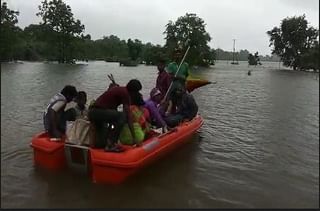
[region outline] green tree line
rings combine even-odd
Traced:
[[[190,49],[186,61],[191,65],[208,66],[214,64],[215,60],[232,60],[233,56],[233,52],[210,48],[208,44],[211,40],[211,35],[205,30],[206,25],[204,21],[195,14],[189,13],[180,17],[175,21],[169,21],[165,28],[164,33],[166,42],[163,46],[150,43],[144,43],[138,39],[121,40],[117,35],[104,36],[100,39],[92,40],[89,34],[84,34],[85,27],[80,20],[74,18],[71,7],[63,2],[63,0],[43,0],[39,6],[39,11],[36,15],[41,17],[42,21],[37,24],[31,24],[23,29],[17,26],[19,13],[8,8],[7,3],[3,2],[1,6],[0,61],[24,60],[33,61],[57,61],[60,63],[69,63],[75,60],[101,60],[118,62],[122,60],[134,61],[138,63],[144,63],[148,65],[157,64],[160,59],[169,61],[175,48],[179,48],[185,51],[189,45]],[[286,66],[293,67],[293,69],[319,69],[319,43],[317,40],[319,32],[317,29],[308,26],[304,16],[283,19],[280,27],[275,27],[266,33],[270,36],[270,46],[274,46],[271,56],[262,56],[255,52],[255,57],[260,59],[260,61],[282,61]],[[241,50],[235,53],[235,58],[239,61],[247,61],[253,63],[253,56],[248,50]]]
[[[23,60],[36,61],[57,61],[60,63],[70,63],[76,60],[99,60],[114,61],[129,60],[142,63],[150,64],[154,64],[158,63],[160,59],[170,60],[174,48],[186,48],[187,43],[191,47],[186,61],[193,65],[198,65],[207,66],[214,63],[214,51],[207,45],[211,38],[205,30],[205,22],[194,14],[187,14],[179,19],[175,22],[170,21],[164,32],[166,36],[166,44],[163,46],[150,43],[144,43],[137,39],[122,40],[115,35],[105,36],[102,39],[92,40],[90,34],[84,35],[85,26],[80,21],[75,19],[70,6],[65,3],[61,0],[43,0],[39,6],[39,11],[36,15],[41,17],[42,21],[38,24],[31,24],[23,29],[17,26],[19,12],[9,9],[6,2],[3,2],[1,6],[1,40],[4,45],[1,45],[0,54],[1,61]],[[188,38],[189,43],[186,42]]]
[[[219,48],[214,50],[215,52],[215,59],[218,60],[230,60],[230,62],[233,58],[233,52],[231,51],[225,51]],[[251,54],[248,50],[244,49],[245,50],[240,50],[239,52],[235,52],[235,58],[239,61],[248,61],[249,55]],[[259,55],[260,61],[271,61],[276,62],[280,61],[280,57],[274,54],[270,55],[272,56],[267,55],[263,56],[264,55]]]

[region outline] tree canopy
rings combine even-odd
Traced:
[[[181,46],[185,51],[188,45],[192,46],[186,59],[190,65],[205,65],[213,64],[215,59],[222,60],[228,60],[232,59],[232,52],[221,50],[223,49],[212,49],[207,45],[211,39],[209,34],[205,30],[205,22],[194,14],[187,14],[178,18],[176,22],[171,21],[165,26],[166,42],[164,46],[150,43],[144,43],[138,39],[121,39],[115,35],[104,36],[100,39],[93,40],[90,34],[84,34],[84,27],[79,20],[75,19],[70,7],[61,0],[53,0],[49,1],[45,0],[39,6],[38,16],[42,17],[42,21],[38,24],[31,24],[22,29],[17,26],[19,12],[8,9],[7,2],[3,2],[1,6],[1,30],[0,37],[1,41],[0,50],[0,61],[20,60],[37,61],[50,60],[48,61],[70,62],[74,59],[81,60],[103,60],[111,62],[115,62],[135,60],[135,63],[139,62],[149,65],[156,65],[161,59],[169,62],[173,51],[177,46]],[[317,58],[319,45],[315,42],[314,46],[309,49],[301,58],[301,63],[308,63],[310,67],[316,65],[317,60],[310,58]],[[249,50],[240,50],[237,54],[237,58],[241,61],[248,61]],[[277,56],[268,56],[264,57],[259,55],[261,61],[279,61]]]
[[[280,27],[275,27],[271,30],[266,33],[270,36],[270,46],[274,46],[272,52],[280,57],[283,62],[285,66],[293,67],[293,69],[304,69],[307,67],[314,69],[319,69],[318,61],[317,52],[319,51],[319,47],[317,39],[319,35],[319,31],[313,27],[309,27],[304,15],[296,17],[296,16],[290,18],[288,17],[282,20]]]
[[[169,21],[164,32],[166,41],[165,47],[168,55],[172,55],[175,48],[183,48],[185,52],[188,46],[190,46],[189,52],[186,58],[186,60],[189,64],[194,65],[208,66],[214,59],[208,43],[211,39],[210,35],[206,32],[204,20],[197,16],[196,14],[186,13],[186,15],[178,18],[176,22]]]
[[[58,61],[62,63],[66,62],[70,62],[73,58],[72,57],[72,51],[74,51],[74,47],[71,43],[75,40],[74,38],[81,35],[84,30],[84,25],[81,24],[80,20],[75,20],[70,6],[66,4],[61,0],[52,0],[50,1],[44,0],[39,7],[40,12],[37,13],[37,15],[42,17],[43,23],[39,24],[47,26],[49,30],[51,30],[50,36],[54,37],[55,42],[58,47],[58,54],[59,56]]]
[[[17,11],[11,10],[7,7],[7,3],[3,2],[1,6],[1,23],[0,44],[1,42],[0,49],[0,60],[3,61],[8,61],[17,56],[15,54],[14,56],[14,51],[17,47],[17,42],[19,38],[19,35],[22,30],[18,27],[16,25],[18,22],[18,18],[19,12]]]

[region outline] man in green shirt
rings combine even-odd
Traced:
[[[172,84],[167,96],[170,96],[171,91],[177,87],[177,86],[182,85],[184,88],[185,86],[186,80],[189,74],[188,69],[189,71],[189,65],[185,62],[182,63],[180,68],[179,71],[178,71],[179,65],[183,57],[181,49],[176,49],[173,55],[173,59],[174,61],[168,64],[167,69],[167,71],[170,75],[172,79]],[[178,74],[176,76],[177,70],[178,72]]]

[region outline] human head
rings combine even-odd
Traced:
[[[79,106],[84,106],[86,104],[87,100],[87,96],[86,92],[82,91],[79,91],[77,96],[76,101]]]
[[[61,91],[61,94],[64,95],[67,101],[67,102],[71,102],[75,97],[77,97],[78,92],[77,91],[75,87],[70,85],[66,85]]]
[[[135,79],[130,80],[127,84],[126,87],[128,91],[129,92],[133,93],[135,92],[139,92],[142,88],[142,86],[139,80]]]
[[[158,64],[157,67],[160,72],[164,71],[165,69],[165,61],[162,59],[161,59]]]
[[[173,58],[176,62],[177,61],[181,60],[182,56],[182,49],[178,47],[178,48],[175,49],[173,54]]]
[[[161,102],[162,98],[162,97],[161,93],[159,89],[155,87],[155,88],[152,89],[150,93],[150,97],[152,101],[156,102],[158,104]]]
[[[178,98],[182,97],[182,96],[185,92],[185,88],[181,85],[177,86],[173,91],[173,96],[174,98]]]

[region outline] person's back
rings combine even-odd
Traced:
[[[198,111],[198,106],[194,98],[190,93],[184,92],[184,93],[180,102],[177,106],[178,113],[182,115],[185,118],[183,119],[189,120],[193,119],[196,115]]]
[[[138,144],[136,139],[135,134],[133,129],[132,116],[129,106],[130,106],[130,96],[135,94],[139,92],[142,88],[140,81],[136,79],[132,79],[127,83],[126,87],[114,87],[109,89],[100,96],[97,99],[91,107],[89,111],[89,120],[94,124],[96,131],[96,138],[94,146],[99,148],[104,147],[106,151],[117,152],[123,151],[117,144],[120,133],[124,125],[127,123],[129,127],[131,135],[132,135],[133,143]],[[106,124],[113,126],[113,129],[108,132],[105,128]],[[123,108],[123,111],[118,111],[117,107],[122,104]]]
[[[49,103],[46,108],[43,115],[44,125],[45,130],[48,131],[49,129],[49,110],[52,109],[58,114],[56,115],[61,115],[61,114],[64,110],[66,106],[67,102],[66,98],[61,93],[57,93],[50,99]]]
[[[130,98],[129,94],[126,87],[118,86],[116,86],[106,91],[100,96],[97,98],[94,104],[95,107],[107,109],[112,109],[116,110],[119,105],[124,104],[129,104]]]
[[[66,127],[66,121],[74,121],[75,119],[75,112],[74,108],[69,109],[65,111],[66,104],[70,102],[77,96],[77,92],[75,87],[74,86],[66,85],[62,90],[62,91],[51,98],[49,103],[44,112],[43,117],[44,128],[48,133],[50,138],[61,138],[64,133],[65,133]]]

